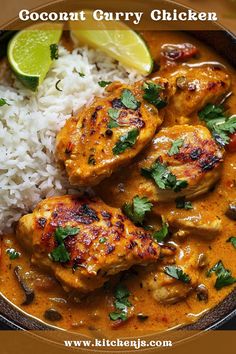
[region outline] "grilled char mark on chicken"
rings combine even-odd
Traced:
[[[66,290],[75,290],[80,293],[84,294],[102,286],[112,275],[129,268],[135,264],[146,265],[157,260],[159,256],[159,247],[145,230],[135,226],[121,213],[120,209],[111,208],[97,198],[90,198],[86,196],[80,197],[73,195],[64,195],[66,196],[48,198],[40,203],[32,213],[24,216],[20,220],[17,227],[17,237],[29,250],[32,254],[32,263],[51,272]],[[58,229],[62,232],[69,229],[76,232],[70,234],[62,241],[64,250],[70,257],[62,262],[53,260],[53,252],[59,245],[56,236]]]
[[[106,177],[108,177],[121,166],[128,165],[133,159],[151,140],[162,121],[155,106],[143,98],[144,92],[144,80],[131,85],[115,82],[108,86],[106,96],[102,98],[95,98],[91,104],[82,108],[76,116],[69,119],[57,136],[56,145],[56,155],[59,161],[66,170],[71,184],[79,186],[92,186],[97,184]],[[154,82],[162,87],[160,95],[165,101],[171,89],[166,79],[159,79]]]

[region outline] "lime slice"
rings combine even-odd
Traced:
[[[50,44],[58,44],[62,33],[63,25],[59,24],[49,24],[45,23],[43,24],[37,24],[19,32],[13,37],[8,46],[8,59],[11,66],[16,75],[23,84],[28,88],[35,91],[37,88],[43,81],[52,63]]]
[[[97,21],[93,19],[93,14],[90,10],[85,10],[86,21],[70,21],[70,28],[72,32],[72,37],[78,40],[80,44],[85,44],[95,48],[97,48],[104,52],[121,63],[125,66],[135,69],[142,74],[147,75],[152,71],[153,65],[153,61],[148,48],[144,41],[138,34],[123,23],[118,21],[113,21],[109,22],[105,21]]]

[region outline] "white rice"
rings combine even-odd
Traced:
[[[80,107],[90,102],[94,96],[102,95],[104,91],[97,83],[102,80],[109,81],[135,82],[141,78],[136,72],[125,68],[101,52],[84,47],[77,49],[70,53],[64,47],[59,47],[59,59],[54,61],[53,65],[45,80],[36,93],[24,88],[18,80],[14,79],[14,83],[11,87],[5,83],[0,83],[0,98],[4,98],[9,105],[0,106],[0,233],[10,231],[13,225],[22,215],[31,211],[41,199],[55,195],[62,195],[68,192],[70,187],[64,173],[56,165],[54,158],[55,138],[58,131],[64,124],[65,120],[71,116],[72,112],[76,113]],[[58,91],[54,85],[60,80],[58,87],[63,91]],[[82,78],[79,73],[86,74]]]

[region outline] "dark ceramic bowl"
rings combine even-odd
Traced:
[[[207,31],[190,31],[189,33],[193,36],[208,44],[209,46],[213,48],[226,59],[231,65],[236,66],[236,57],[235,53],[236,43],[236,37],[225,28],[218,24],[212,24]],[[236,287],[223,301],[214,308],[210,310],[195,323],[184,327],[185,329],[194,330],[205,330],[222,328],[222,325],[234,318],[236,323]],[[13,305],[4,297],[0,295],[0,321],[7,326],[13,329],[38,330],[52,329],[52,327],[26,314]],[[0,31],[0,56],[5,56],[7,44],[14,32],[10,31],[4,31]],[[158,4],[166,5],[170,8],[176,8],[182,11],[187,8],[168,0],[158,0]],[[48,11],[49,7],[43,8]]]

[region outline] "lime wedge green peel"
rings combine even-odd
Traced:
[[[85,44],[95,48],[99,49],[107,54],[111,57],[117,60],[125,66],[135,69],[140,73],[146,75],[152,71],[153,65],[153,61],[151,55],[147,46],[143,40],[138,34],[123,23],[114,21],[112,23],[104,21],[95,21],[92,16],[92,11],[85,11],[86,21],[82,22],[74,21],[70,21],[70,28],[72,32],[72,37],[78,40],[80,44]]]
[[[53,44],[58,44],[62,33],[63,25],[59,24],[47,25],[49,24],[40,24],[29,27],[17,33],[10,42],[8,46],[8,60],[12,69],[21,82],[28,88],[35,91],[37,88],[43,81],[52,63],[50,45]]]

